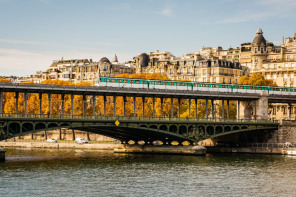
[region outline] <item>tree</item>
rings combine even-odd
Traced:
[[[272,81],[274,80],[269,79],[265,79],[265,78],[262,74],[258,73],[253,73],[250,77],[246,76],[242,76],[239,80],[239,84],[245,85],[249,85],[264,86],[277,86],[277,84]]]

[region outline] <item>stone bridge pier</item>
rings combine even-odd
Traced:
[[[262,91],[259,99],[258,100],[242,101],[238,101],[238,105],[237,116],[239,119],[248,119],[263,120],[267,120],[268,118],[268,94],[266,91]]]

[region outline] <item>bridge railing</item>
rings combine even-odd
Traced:
[[[0,118],[32,118],[53,119],[77,119],[98,120],[129,120],[150,121],[186,121],[191,122],[200,121],[207,122],[205,121],[216,122],[224,122],[251,123],[278,123],[278,121],[276,120],[263,120],[241,119],[220,119],[216,118],[214,119],[210,118],[206,119],[207,118],[200,118],[176,117],[170,118],[172,117],[145,117],[123,116],[115,116],[93,115],[68,115],[46,114],[38,114],[8,113],[2,113],[1,115],[0,113]]]

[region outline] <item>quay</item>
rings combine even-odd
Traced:
[[[193,155],[206,155],[206,149],[202,146],[182,146],[150,145],[138,145],[116,144],[88,144],[66,143],[58,143],[36,142],[0,142],[0,146],[5,147],[10,147],[33,148],[42,148],[65,149],[80,149],[103,150],[114,150],[115,153],[140,153],[163,154],[172,154]]]
[[[124,146],[114,148],[114,152],[117,153],[140,153],[159,154],[172,154],[191,155],[205,155],[206,153],[206,148],[202,146],[191,146],[193,145],[185,146],[179,146],[155,145],[122,145]]]

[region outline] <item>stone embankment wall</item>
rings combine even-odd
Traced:
[[[4,147],[2,148],[9,147],[13,147],[32,148],[52,148],[56,149],[63,148],[70,148],[87,149],[106,150],[113,150],[114,148],[118,148],[122,147],[122,144],[87,144],[67,143],[59,143],[39,142],[0,142],[0,147]]]
[[[32,134],[29,134],[24,136],[18,137],[21,139],[32,139],[36,140],[54,138],[52,139],[61,140],[75,140],[75,138],[83,138],[89,140],[103,142],[113,142],[115,139],[101,135],[83,131],[78,130],[66,129],[60,129],[62,130],[43,131]]]
[[[268,138],[267,143],[283,143],[290,142],[295,145],[296,145],[296,122],[286,121],[280,125],[278,130],[274,131]]]

